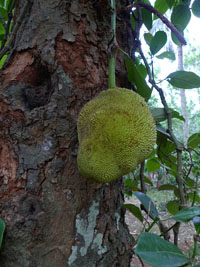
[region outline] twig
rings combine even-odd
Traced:
[[[18,18],[13,29],[13,32],[12,32],[9,40],[8,41],[7,45],[1,50],[0,55],[0,59],[2,58],[11,47],[13,43],[18,30],[21,24],[22,24],[23,18],[25,14],[28,9],[28,8],[32,2],[31,0],[27,0],[24,5]]]
[[[127,6],[127,9],[132,9],[133,7],[137,8],[137,6],[139,6],[143,7],[151,12],[161,19],[162,22],[174,33],[179,41],[182,45],[186,45],[187,44],[185,39],[182,35],[172,23],[164,16],[157,10],[153,7],[150,5],[146,4],[142,2],[137,2],[139,3],[130,4],[132,5]]]
[[[178,164],[176,179],[178,186],[181,203],[181,208],[184,207],[185,202],[184,195],[183,184],[181,176],[182,176],[182,155],[183,147],[181,143],[177,140],[173,132],[172,125],[172,113],[168,106],[162,89],[156,85],[154,78],[152,75],[150,68],[142,50],[141,45],[140,43],[138,46],[140,54],[144,62],[149,77],[149,81],[152,85],[158,92],[160,96],[161,101],[164,107],[165,112],[167,116],[168,127],[168,131],[172,140],[174,143],[176,147],[177,155],[177,166]]]

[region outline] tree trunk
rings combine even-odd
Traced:
[[[183,132],[184,142],[186,145],[189,135],[188,116],[187,111],[187,105],[185,91],[184,89],[180,89],[181,105],[182,114],[185,120],[183,123]],[[184,69],[183,64],[183,48],[182,46],[178,46],[178,70],[182,70]]]
[[[16,18],[19,18],[25,4],[28,3],[26,11],[22,18],[20,27],[16,35],[14,47],[10,53],[6,66],[0,73],[0,185],[0,215],[5,221],[7,226],[2,248],[0,252],[0,267],[29,267],[100,266],[104,267],[117,266],[128,267],[132,251],[129,232],[124,222],[124,212],[121,208],[123,201],[123,183],[122,179],[109,184],[102,184],[87,180],[79,175],[76,164],[76,160],[78,144],[76,129],[76,122],[78,114],[82,106],[102,90],[107,89],[108,47],[110,35],[109,27],[111,14],[107,0],[94,1],[72,0],[38,0],[30,1],[18,0],[16,6]],[[127,44],[129,13],[121,19],[117,34],[119,42],[123,49]],[[123,60],[118,54],[118,69],[117,80],[119,86],[128,86],[124,83],[125,79]],[[124,6],[127,2],[123,0],[119,3]]]

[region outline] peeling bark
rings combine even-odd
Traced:
[[[127,267],[129,263],[132,251],[130,237],[127,227],[124,222],[124,212],[121,208],[123,201],[123,181],[119,180],[110,184],[102,184],[87,180],[79,175],[76,164],[76,159],[78,144],[76,130],[76,120],[81,107],[99,92],[107,88],[108,45],[110,36],[109,27],[110,11],[106,1],[87,1],[35,0],[26,13],[16,37],[15,44],[5,67],[0,73],[0,214],[7,224],[5,237],[0,254],[0,261],[2,267],[89,266],[120,266]],[[128,13],[121,22],[118,30],[119,42],[126,46],[126,41],[123,37],[127,32]],[[120,72],[117,77],[119,86],[127,86],[124,82],[123,59],[119,56],[118,61]],[[19,0],[17,4],[17,16],[23,7],[25,1]],[[127,4],[122,0],[121,5]]]

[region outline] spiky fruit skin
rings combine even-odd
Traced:
[[[132,171],[133,171],[136,166],[147,158],[152,151],[156,141],[156,127],[151,113],[147,104],[141,96],[130,90],[123,88],[113,88],[102,92],[95,98],[85,105],[79,114],[77,127],[78,131],[79,147],[77,160],[79,172],[86,178],[95,180],[102,183],[111,182]]]

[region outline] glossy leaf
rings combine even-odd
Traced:
[[[134,194],[140,201],[143,205],[145,209],[148,213],[150,217],[154,220],[154,219],[158,218],[158,212],[152,200],[145,194],[141,192],[134,192]]]
[[[0,7],[4,7],[5,0],[0,0]]]
[[[196,192],[196,195],[194,191],[193,193],[188,193],[188,195],[191,201],[195,200],[193,201],[200,203],[200,197]]]
[[[167,120],[167,116],[164,108],[153,108],[155,109],[151,109],[151,112],[154,118],[154,119],[157,123],[160,122]],[[177,118],[183,121],[185,121],[184,117],[179,114],[178,112],[171,109],[170,109],[172,113],[172,118]]]
[[[187,26],[191,18],[191,13],[189,7],[186,5],[178,5],[176,6],[175,6],[172,12],[171,19],[172,24],[174,24],[179,29],[183,31]]]
[[[146,164],[146,166],[148,173],[158,171],[159,170],[161,166],[157,160],[153,159],[149,159]]]
[[[192,12],[194,15],[195,16],[199,18],[200,18],[200,0],[195,0],[192,5]]]
[[[147,75],[147,71],[144,65],[143,64],[139,64],[137,67],[137,69],[140,74],[143,78],[144,79],[145,79]]]
[[[158,189],[160,191],[164,191],[162,190],[167,191],[165,190],[169,191],[173,191],[177,189],[178,188],[174,185],[170,184],[165,184],[161,185]]]
[[[0,217],[0,249],[2,244],[4,232],[6,227],[5,223]]]
[[[126,61],[126,66],[128,73],[128,80],[136,86],[137,90],[137,91],[141,96],[145,98],[146,101],[148,101],[151,95],[152,91],[148,85],[147,84],[145,80],[140,74],[137,69],[135,64],[134,63],[131,59],[127,57],[125,63]]]
[[[0,8],[0,11],[1,15],[6,22],[8,19],[8,13],[6,9],[2,8]]]
[[[153,184],[151,180],[145,176],[144,178],[144,182],[152,186],[153,186]]]
[[[7,11],[9,11],[11,7],[12,3],[12,0],[7,0],[6,3],[6,7]]]
[[[144,36],[144,38],[147,44],[150,46],[150,44],[153,38],[153,35],[150,33],[145,33]]]
[[[171,9],[175,2],[175,0],[166,0],[166,2],[169,8]]]
[[[176,36],[172,31],[171,33],[171,37],[173,42],[178,46],[182,45],[181,44],[177,37]],[[181,26],[177,25],[175,25],[175,26],[181,35],[184,36],[184,33]]]
[[[160,125],[156,125],[156,128],[159,135],[159,133],[163,135],[164,135],[164,136],[169,138],[170,136],[170,135],[165,128]]]
[[[173,215],[175,215],[178,211],[179,213],[179,208],[180,204],[178,200],[172,200],[168,202],[166,206],[169,213]]]
[[[140,256],[140,258],[150,265],[157,267],[169,267],[167,266],[173,267],[180,266],[187,263],[188,261],[187,257],[183,254],[181,250],[171,243],[163,239],[157,235],[156,234],[148,233],[145,233],[141,234],[138,240],[137,246],[135,250],[135,253]]]
[[[192,179],[188,177],[187,177],[185,181],[185,183],[188,187],[193,188],[195,185],[195,181]]]
[[[200,214],[200,207],[189,207],[185,208],[180,211],[175,215],[172,217],[170,218],[178,222],[188,222],[194,218],[195,216],[199,216]]]
[[[166,44],[167,40],[167,36],[165,32],[163,31],[158,31],[154,36],[151,41],[150,46],[150,50],[153,55],[154,55]]]
[[[142,8],[141,9],[142,19],[144,24],[148,30],[151,30],[152,26],[152,13],[147,10],[148,9]]]
[[[159,59],[163,59],[166,58],[173,61],[176,59],[175,54],[171,51],[167,51],[160,54],[161,55],[155,56]]]
[[[199,144],[200,146],[200,133],[196,133],[192,135],[191,135],[188,140],[187,143],[187,147],[196,148]]]
[[[143,216],[140,209],[136,206],[133,204],[123,204],[122,207],[128,210],[137,218],[142,222],[143,222]]]
[[[200,216],[195,216],[193,219],[193,224],[194,224],[197,235],[200,234]]]
[[[164,14],[168,9],[169,8],[168,5],[165,0],[164,1],[162,0],[156,0],[154,6],[154,8],[160,12],[162,14]],[[154,20],[156,20],[158,18],[155,14],[154,16]]]
[[[200,86],[200,77],[195,74],[196,73],[185,71],[177,71],[168,75],[167,78],[166,78],[169,83],[175,87],[183,89],[188,89],[199,88]]]

